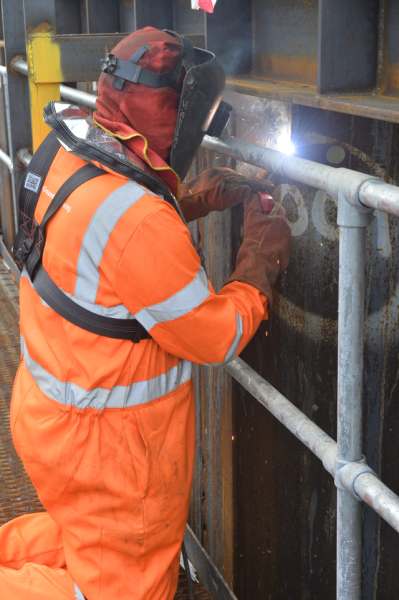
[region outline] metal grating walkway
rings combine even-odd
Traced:
[[[19,308],[18,304],[19,294],[18,288],[0,257],[0,526],[11,519],[30,512],[38,512],[44,510],[38,498],[35,490],[15,450],[12,442],[9,421],[9,409],[13,383],[20,359],[19,316]],[[181,568],[179,576],[179,582],[175,600],[189,600],[186,576]],[[195,600],[210,600],[210,597],[202,584],[193,584]]]
[[[18,301],[18,288],[11,277],[1,258],[0,260],[0,526],[15,517],[31,512],[36,512],[44,510],[34,488],[15,450],[12,442],[9,421],[9,409],[14,377],[20,361],[20,343],[18,322],[19,318]]]
[[[175,597],[175,600],[189,600],[188,588],[186,576],[185,572],[181,569],[180,569],[178,586]],[[194,596],[195,600],[211,600],[209,595],[202,583],[197,584],[193,582],[193,588]]]

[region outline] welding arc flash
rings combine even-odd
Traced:
[[[277,142],[277,150],[287,155],[291,155],[294,154],[296,149],[289,136],[282,136]]]

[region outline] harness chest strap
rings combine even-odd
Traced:
[[[56,312],[61,316],[78,327],[96,334],[112,338],[129,340],[137,344],[141,339],[150,339],[150,335],[136,319],[116,319],[102,316],[92,312],[79,305],[69,298],[54,282],[41,264],[41,260],[45,243],[44,229],[46,224],[62,205],[71,193],[85,182],[107,173],[93,165],[87,164],[74,173],[61,187],[52,200],[40,224],[34,220],[34,214],[41,191],[48,172],[60,146],[55,134],[51,132],[37,150],[23,179],[19,198],[20,218],[20,226],[14,246],[14,251],[17,265],[20,270],[25,265],[35,290],[44,301]]]

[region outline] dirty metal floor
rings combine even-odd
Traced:
[[[9,408],[13,383],[20,358],[20,346],[18,322],[19,317],[18,302],[18,289],[0,257],[0,525],[15,517],[31,512],[36,512],[43,509],[34,489],[13,446],[9,423]]]
[[[0,526],[11,519],[32,512],[44,511],[35,490],[15,450],[12,442],[9,421],[9,408],[14,378],[20,359],[20,345],[18,321],[19,317],[19,308],[18,303],[19,295],[17,287],[0,257]],[[189,600],[187,582],[185,572],[181,569],[179,575],[179,582],[175,600]],[[195,600],[210,600],[210,597],[202,584],[193,584]]]

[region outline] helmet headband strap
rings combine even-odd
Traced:
[[[138,60],[143,56],[146,51],[150,50],[150,48],[147,44],[143,44],[139,49],[135,51],[131,57],[130,57],[128,62],[133,64],[137,64]],[[113,84],[114,87],[120,91],[122,90],[125,81],[126,80],[121,77],[115,77]]]
[[[133,83],[140,83],[153,88],[157,88],[170,87],[180,92],[182,91],[178,84],[182,67],[185,68],[186,74],[192,67],[196,65],[196,59],[194,50],[190,42],[175,32],[165,30],[165,32],[177,38],[182,43],[182,50],[178,64],[174,72],[167,72],[160,74],[154,73],[143,68],[136,64],[143,55],[150,48],[146,43],[142,46],[132,55],[128,61],[123,60],[110,53],[107,54],[105,59],[102,59],[102,71],[107,74],[111,74],[115,76],[113,84],[116,89],[121,90],[125,81],[129,81]]]

